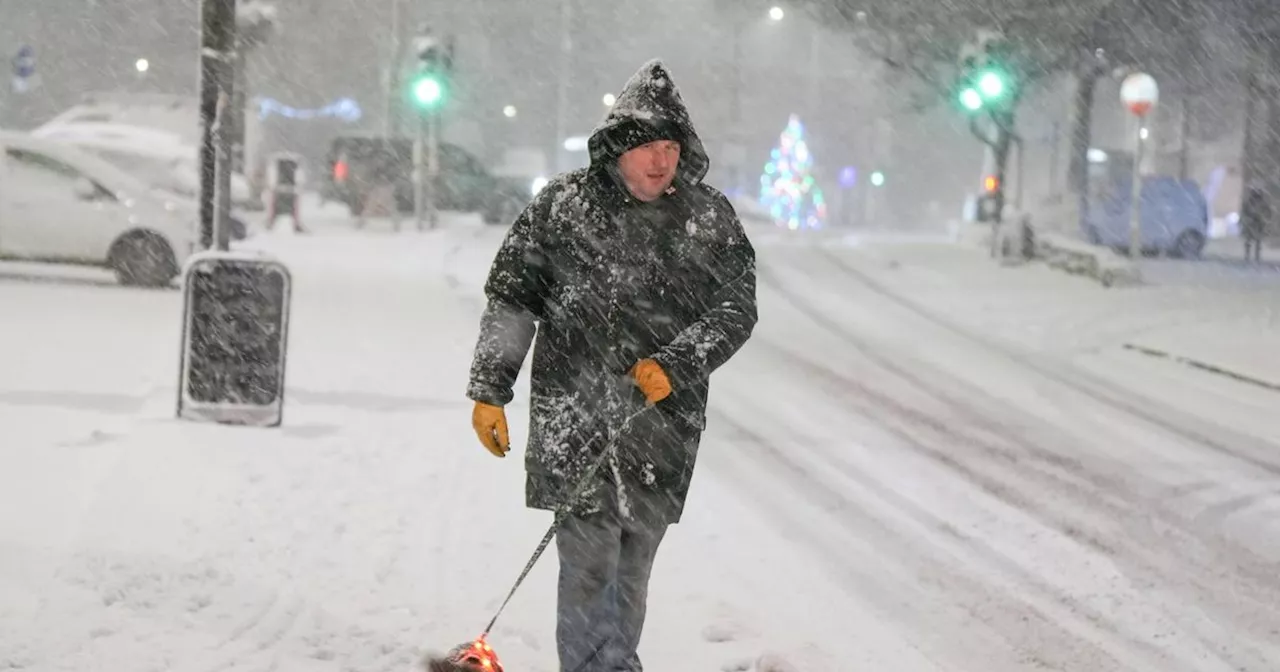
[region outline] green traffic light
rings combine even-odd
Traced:
[[[970,88],[965,88],[960,95],[960,102],[965,108],[971,111],[976,111],[982,108],[984,100],[977,90]]]
[[[983,97],[989,99],[1001,96],[1005,90],[1005,81],[1002,75],[993,71],[986,71],[980,78],[978,82],[978,87]]]
[[[871,174],[870,179],[873,186],[879,187],[884,185],[885,181],[885,176],[883,172],[879,171],[876,171]]]
[[[421,78],[416,81],[413,87],[413,94],[416,102],[423,106],[433,106],[439,103],[444,95],[443,85],[434,77],[427,76]]]

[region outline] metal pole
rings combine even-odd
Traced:
[[[1192,118],[1190,94],[1184,91],[1182,98],[1180,112],[1180,129],[1179,158],[1178,162],[1179,168],[1178,174],[1181,181],[1189,178],[1190,141]]]
[[[810,43],[808,89],[810,124],[818,117],[818,109],[820,101],[820,75],[822,68],[822,62],[820,54],[820,47],[822,34],[820,29],[814,29],[810,35]]]
[[[392,122],[398,108],[396,103],[399,92],[400,48],[400,13],[402,0],[391,0],[391,15],[389,51],[385,83],[386,87],[384,104],[383,137],[390,137],[396,125]]]
[[[736,15],[731,28],[733,37],[731,53],[732,63],[731,98],[731,116],[729,137],[732,151],[727,154],[730,162],[727,184],[728,190],[731,194],[737,194],[742,188],[741,161],[743,138],[742,80],[743,76],[743,33],[746,28],[746,19]]]
[[[1021,214],[1023,206],[1024,182],[1024,144],[1022,136],[1016,136],[1014,140],[1017,150],[1017,175],[1016,179],[1017,185],[1017,189],[1015,193],[1015,209]]]
[[[232,151],[233,141],[233,133],[228,127],[234,113],[229,109],[234,99],[233,91],[222,91],[219,96],[213,132],[215,151],[215,179],[214,230],[217,249],[221,251],[229,250],[231,195],[230,190],[233,159]]]
[[[424,162],[425,158],[424,127],[426,123],[423,110],[418,109],[416,118],[413,157],[414,209],[416,226],[421,231],[424,227],[425,199],[425,175]]]
[[[426,189],[428,221],[430,228],[434,229],[438,226],[439,220],[437,197],[437,192],[439,168],[438,151],[439,137],[439,110],[433,110],[427,113],[427,170]]]
[[[215,225],[218,216],[225,215],[226,207],[216,213],[217,200],[216,195],[220,185],[229,202],[229,174],[221,177],[217,169],[219,152],[229,154],[229,148],[224,144],[230,139],[228,133],[217,137],[219,109],[226,107],[234,88],[234,64],[236,0],[202,0],[201,9],[200,102],[202,138],[199,153],[200,170],[199,203],[200,247],[207,250],[215,247]]]
[[[1142,137],[1142,129],[1144,125],[1143,117],[1137,117],[1138,121],[1135,133],[1135,148],[1133,161],[1131,195],[1130,239],[1129,254],[1132,259],[1138,259],[1141,253],[1141,165],[1143,157],[1145,143]]]
[[[1049,193],[1056,196],[1059,192],[1058,177],[1061,139],[1060,132],[1060,122],[1054,121],[1052,128],[1052,139],[1050,151],[1049,170]]]
[[[564,172],[567,168],[563,144],[567,135],[569,101],[568,97],[572,48],[571,27],[572,17],[572,0],[560,0],[560,48],[558,74],[555,137],[556,172]]]

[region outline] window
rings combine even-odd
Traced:
[[[7,154],[11,168],[9,175],[14,185],[14,192],[45,202],[69,201],[76,198],[78,181],[85,180],[92,184],[98,198],[112,198],[110,192],[85,176],[79,171],[71,166],[46,155],[26,150],[16,149],[8,149]]]
[[[69,166],[43,155],[18,149],[9,149],[7,153],[10,166],[8,177],[13,184],[10,193],[19,194],[26,200],[33,200],[39,202],[64,202],[74,199],[76,181],[81,177],[80,173]]]
[[[31,170],[51,172],[73,181],[81,176],[80,172],[68,165],[44,155],[19,149],[9,149],[8,156],[18,164],[27,166]]]
[[[171,159],[159,158],[123,151],[102,149],[93,150],[97,155],[121,170],[145,182],[148,186],[181,195],[189,195],[189,190],[181,178],[181,170],[186,167],[180,159]]]

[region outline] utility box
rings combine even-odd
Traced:
[[[208,251],[191,256],[184,271],[184,303],[177,418],[190,420],[275,428],[282,423],[292,275],[282,263],[259,253]]]

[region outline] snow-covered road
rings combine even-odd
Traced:
[[[955,270],[929,256],[956,253],[922,244],[827,245],[760,234],[761,322],[751,343],[714,379],[711,418],[685,519],[667,538],[656,565],[642,656],[652,670],[1171,671],[1280,670],[1280,431],[1275,430],[1276,393],[1154,363],[1105,345],[1106,315],[1097,315],[1084,351],[1027,334],[1036,318],[977,319],[926,281]],[[172,421],[180,306],[179,293],[125,290],[77,273],[34,284],[0,272],[0,601],[0,670],[405,671],[426,647],[444,648],[478,634],[541,536],[550,516],[523,509],[521,460],[496,461],[475,443],[462,393],[481,302],[477,287],[502,232],[459,221],[442,231],[403,235],[320,226],[315,237],[271,236],[258,242],[290,263],[296,281],[285,427],[271,431],[208,426]],[[554,553],[544,557],[491,638],[510,672],[554,671]],[[509,414],[517,443],[525,436],[524,384]],[[1050,289],[1076,280],[1033,278]]]

